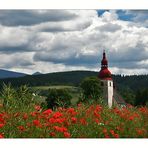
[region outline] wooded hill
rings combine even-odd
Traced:
[[[60,72],[52,73],[37,75],[27,75],[23,77],[15,78],[0,79],[0,88],[3,84],[3,83],[7,84],[11,82],[12,86],[16,87],[27,84],[29,86],[40,86],[59,85],[70,85],[79,86],[80,82],[86,77],[93,76],[97,76],[98,74],[98,72],[90,71],[70,71],[66,72]],[[148,88],[148,75],[135,75],[129,76],[113,75],[113,78],[116,89],[121,89],[127,87],[133,90],[136,90],[144,88]]]

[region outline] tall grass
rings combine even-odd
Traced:
[[[31,90],[24,86],[17,89],[13,89],[11,85],[4,85],[1,95],[2,104],[0,104],[0,137],[3,138],[148,138],[148,107],[142,107],[138,108],[131,106],[121,108],[117,107],[110,108],[102,102],[90,102],[86,104],[81,103],[74,107],[65,108],[59,107],[54,110],[48,109],[43,109],[33,96]]]

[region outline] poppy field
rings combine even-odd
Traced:
[[[139,107],[139,108],[131,106],[124,107],[120,108],[118,107],[114,107],[110,109],[106,106],[99,104],[94,103],[90,105],[83,104],[79,104],[75,107],[64,108],[60,107],[54,110],[48,109],[44,109],[39,105],[33,105],[31,109],[24,111],[11,111],[6,112],[2,104],[0,104],[0,138],[148,138],[148,107]]]

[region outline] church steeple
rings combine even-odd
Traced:
[[[101,69],[99,73],[99,78],[102,79],[113,79],[111,77],[111,73],[108,69],[108,59],[107,61],[105,50],[103,52],[103,57],[101,61]]]
[[[104,98],[107,103],[109,107],[112,107],[113,101],[113,82],[112,78],[111,73],[108,69],[108,60],[107,60],[105,51],[103,51],[103,57],[101,61],[101,69],[98,76],[101,81],[101,84],[103,88],[103,94]]]

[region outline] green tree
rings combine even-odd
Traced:
[[[52,108],[52,109],[56,107],[67,107],[71,105],[71,101],[72,97],[70,93],[65,89],[49,89],[49,91],[47,99],[46,98],[47,106],[48,108]]]
[[[135,105],[146,105],[148,102],[148,89],[142,89],[137,91],[135,101]]]
[[[97,77],[91,76],[92,77],[87,77],[83,80],[82,81],[80,85],[80,86],[82,90],[82,96],[81,101],[89,101],[89,99],[93,100],[97,100],[102,97],[102,93],[103,91],[101,86],[101,82]]]
[[[124,86],[126,87],[121,88],[120,93],[123,98],[124,98],[125,102],[130,104],[134,105],[135,101],[135,94],[133,90],[128,87]]]

